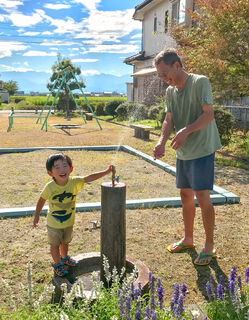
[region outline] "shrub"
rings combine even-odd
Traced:
[[[162,107],[159,105],[154,105],[150,106],[150,107],[148,111],[148,118],[153,120],[157,120],[161,110],[162,110]]]
[[[232,117],[232,114],[228,111],[219,106],[215,105],[214,107],[214,111],[216,123],[218,128],[221,140],[222,145],[225,146],[229,144],[230,140],[235,128],[234,127],[234,121]]]
[[[104,102],[98,102],[96,105],[96,115],[99,116],[100,116],[105,114],[104,110],[105,104]]]
[[[127,102],[123,103],[122,103],[117,107],[116,112],[117,115],[120,120],[127,120],[128,118],[128,109],[129,103]]]
[[[17,98],[13,101],[16,103],[18,103],[24,100],[25,99]]]
[[[153,105],[151,105],[148,111],[148,118],[150,119],[157,120],[158,124],[159,127],[163,122],[165,118],[165,106],[166,108],[165,98],[163,97],[158,97],[156,101]]]
[[[29,104],[27,101],[23,100],[22,100],[16,104],[15,109],[18,110],[31,110],[35,107],[34,106]]]
[[[149,118],[148,117],[148,110],[147,112],[148,107],[143,104],[136,103],[138,104],[134,104],[129,110],[129,117],[137,121]]]
[[[116,113],[116,110],[121,103],[123,102],[119,100],[113,100],[109,102],[105,105],[105,106],[104,110],[106,114],[111,115],[114,117]]]

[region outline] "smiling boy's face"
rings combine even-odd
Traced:
[[[48,171],[48,174],[54,178],[57,184],[61,185],[65,185],[67,183],[69,176],[72,171],[72,167],[70,167],[67,161],[59,159],[55,161],[51,171]]]

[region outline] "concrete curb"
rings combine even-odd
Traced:
[[[0,149],[0,154],[32,152],[39,150],[56,150],[60,151],[77,150],[100,151],[122,151],[133,155],[139,157],[148,162],[167,172],[172,175],[175,175],[176,168],[160,160],[155,160],[150,156],[127,145],[107,145],[105,146],[91,146],[47,147],[23,148],[4,148]],[[180,197],[170,197],[166,198],[139,199],[135,200],[126,200],[126,209],[142,209],[162,207],[168,208],[173,207],[182,207],[182,205]],[[240,197],[218,186],[214,185],[213,194],[211,194],[211,200],[214,205],[233,204],[239,203]],[[0,217],[5,218],[15,218],[19,217],[32,216],[35,211],[35,207],[25,207],[21,208],[0,208]],[[76,205],[76,211],[80,212],[101,211],[101,202],[93,202],[91,203],[80,203]],[[41,215],[45,215],[49,206],[44,206]],[[196,199],[195,201],[197,206]]]

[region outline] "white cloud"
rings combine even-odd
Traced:
[[[78,44],[77,42],[67,42],[55,41],[53,42],[44,42],[39,45],[44,46],[52,46],[50,45],[55,46],[70,46]]]
[[[141,39],[142,38],[142,34],[141,33],[137,33],[139,34],[136,34],[132,36],[131,35],[131,39],[138,39],[136,38]]]
[[[137,29],[141,29],[141,23],[132,19],[132,17],[134,10],[132,9],[128,9],[123,11],[118,10],[116,11],[91,11],[89,18],[85,19],[86,24],[87,22],[87,27],[90,34],[96,34],[104,36],[104,35],[111,36],[115,39],[115,38],[119,38],[129,34],[133,31]],[[98,21],[98,23],[95,22]]]
[[[52,35],[53,33],[54,32],[46,31],[41,33],[43,35]]]
[[[1,9],[17,9],[18,6],[23,5],[23,1],[7,0],[0,0],[0,5]]]
[[[63,34],[68,33],[81,32],[83,28],[83,25],[81,21],[81,23],[77,23],[70,17],[65,18],[67,19],[53,19],[50,17],[46,16],[46,18],[51,24],[51,25],[56,27],[57,28],[53,30],[54,33]]]
[[[22,51],[28,48],[26,47],[28,46],[23,45],[21,42],[1,41],[0,42],[0,58],[8,57],[12,56],[12,51]]]
[[[139,46],[138,45],[128,44],[127,45],[123,44],[115,44],[111,45],[98,45],[94,47],[89,49],[89,52],[109,53],[129,53],[136,52],[139,50]]]
[[[101,0],[74,0],[75,3],[79,3],[86,7],[87,9],[91,10],[95,10],[97,6],[97,4],[101,2]]]
[[[95,10],[91,11],[88,18],[83,19],[84,28],[79,32],[75,35],[75,39],[90,39],[88,40],[83,40],[84,44],[86,44],[98,47],[98,45],[107,42],[118,43],[122,41],[122,37],[127,36],[135,30],[141,30],[141,23],[132,19],[132,17],[134,10],[132,9],[128,9],[123,11],[118,10],[116,11],[101,11]],[[97,48],[94,52],[98,52]],[[94,51],[91,48],[90,51]],[[98,21],[98,23],[95,22]]]
[[[72,59],[72,62],[81,62],[85,63],[92,62],[96,62],[100,60],[98,59]]]
[[[51,4],[45,4],[44,6],[45,8],[55,10],[66,9],[70,8],[70,5],[60,4],[53,4],[49,3]]]
[[[9,14],[8,19],[11,20],[11,21],[14,26],[21,27],[28,27],[34,25],[35,25],[43,20],[42,16],[38,13],[34,13],[31,15],[25,15],[21,13],[15,12],[13,12]]]
[[[52,52],[36,51],[31,50],[29,51],[24,53],[23,56],[56,56],[57,54],[57,52]]]
[[[23,35],[28,36],[35,36],[40,34],[40,32],[24,32]]]
[[[42,72],[50,74],[52,74],[52,70],[51,69],[49,70],[38,70],[40,69],[36,70],[36,72]]]
[[[81,70],[81,75],[89,76],[98,75],[101,73],[97,70],[83,70],[82,72]]]
[[[21,72],[33,71],[33,69],[29,68],[18,67],[14,67],[5,65],[2,65],[1,63],[0,68],[3,68],[2,72],[4,71],[8,72],[12,71]]]

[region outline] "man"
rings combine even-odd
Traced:
[[[218,130],[214,118],[213,104],[211,88],[209,81],[205,76],[194,74],[189,74],[183,70],[181,60],[174,49],[165,49],[156,56],[154,60],[155,65],[159,77],[170,86],[166,89],[166,115],[162,127],[162,132],[158,142],[154,149],[154,159],[158,159],[164,156],[165,152],[165,144],[174,128],[176,132],[171,141],[170,145],[176,152],[177,157],[176,168],[176,186],[180,189],[180,193],[182,204],[182,211],[184,223],[184,237],[178,242],[168,246],[168,250],[173,253],[181,251],[185,249],[194,247],[193,237],[193,233],[195,210],[194,195],[196,197],[202,213],[202,218],[206,237],[204,246],[194,263],[198,265],[206,265],[210,263],[215,253],[214,246],[214,230],[215,214],[213,206],[210,199],[210,192],[213,188],[214,174],[214,157],[215,153],[221,146]]]

